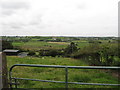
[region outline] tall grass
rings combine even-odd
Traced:
[[[64,69],[54,68],[47,68],[29,67],[17,67],[13,69],[13,77],[24,78],[40,79],[44,80],[48,80],[63,81],[65,80],[65,71]],[[35,57],[23,57],[23,58],[15,56],[9,56],[7,57],[8,65],[8,69],[14,64],[34,64],[51,65],[63,65],[80,66],[86,66],[88,65],[84,62],[80,60],[70,59],[72,58],[55,57],[43,57],[39,58]],[[118,79],[110,74],[112,73],[107,73],[103,71],[99,70],[93,70],[73,69],[69,69],[68,72],[68,77],[69,75],[68,81],[71,82],[77,82],[98,83],[118,83]],[[44,82],[32,81],[19,80],[17,81],[21,84],[17,87],[22,88],[64,88],[65,86],[65,84],[53,83]],[[83,85],[79,85],[69,84],[69,88],[110,88],[114,86],[97,86]]]

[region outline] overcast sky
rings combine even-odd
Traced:
[[[13,35],[17,36],[18,35],[25,35],[48,36],[118,36],[118,1],[120,1],[120,0],[0,0],[0,28],[1,32],[0,35]]]

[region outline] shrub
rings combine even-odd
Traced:
[[[64,50],[64,54],[66,57],[70,57],[72,53],[74,53],[78,51],[77,44],[76,44],[73,42],[71,42],[70,45],[67,46]]]
[[[33,51],[29,51],[28,54],[29,55],[31,56],[35,55],[35,52]]]
[[[0,41],[2,44],[2,48],[1,46],[2,50],[8,49],[12,49],[13,47],[12,42],[6,40],[2,40]]]
[[[39,51],[39,55],[42,56],[52,56],[52,57],[64,55],[62,54],[64,53],[60,50],[52,49],[48,50],[43,50]]]

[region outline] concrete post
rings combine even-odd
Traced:
[[[7,74],[7,62],[5,53],[0,52],[0,90],[3,88],[8,88],[8,80],[7,77],[8,79]]]

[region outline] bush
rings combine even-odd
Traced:
[[[29,55],[31,56],[35,55],[35,52],[33,51],[29,51],[28,54]]]
[[[2,50],[9,49],[13,49],[13,47],[12,42],[5,40],[1,40],[2,46]]]
[[[74,53],[78,51],[77,44],[76,44],[73,42],[71,42],[70,45],[67,46],[64,50],[64,54],[66,57],[70,57],[72,53]]]
[[[42,56],[52,56],[52,57],[64,55],[63,54],[61,50],[51,49],[49,50],[43,50],[39,51],[39,55]]]

